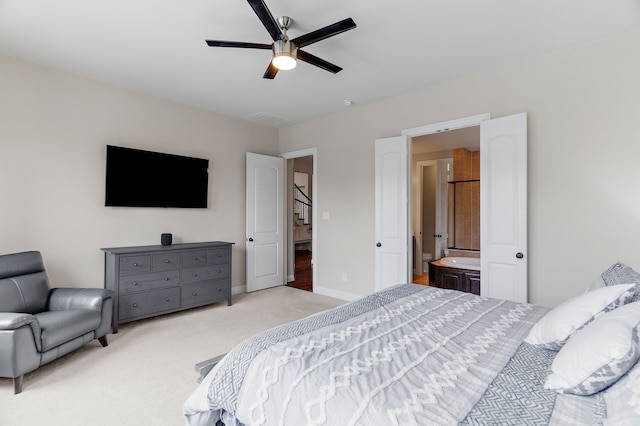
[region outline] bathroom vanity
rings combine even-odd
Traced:
[[[458,261],[448,259],[460,259],[458,258],[445,258],[430,262],[431,274],[434,279],[434,285],[440,288],[456,290],[480,295],[480,275],[479,264],[476,270],[475,261],[466,263],[464,258]]]

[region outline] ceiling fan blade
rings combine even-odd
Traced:
[[[270,50],[272,49],[272,45],[268,44],[257,43],[243,42],[232,41],[214,40],[206,40],[207,44],[212,47],[222,47],[245,48],[250,48]]]
[[[348,18],[298,37],[291,40],[297,47],[304,47],[311,44],[325,39],[339,34],[352,29],[356,27],[356,25],[352,18]]]
[[[334,74],[340,72],[342,68],[326,61],[318,57],[308,53],[299,49],[297,51],[297,59],[318,67],[328,71],[334,73]]]
[[[270,62],[268,67],[263,76],[263,78],[270,79],[274,79],[278,71],[278,68],[276,67]]]
[[[264,26],[267,30],[274,41],[280,38],[282,32],[279,26],[274,18],[265,4],[263,0],[248,0],[248,2]]]

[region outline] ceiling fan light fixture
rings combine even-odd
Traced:
[[[273,44],[273,54],[272,65],[281,70],[290,70],[296,67],[297,63],[296,56],[297,48],[294,43],[287,39],[282,39],[280,40],[276,40]]]

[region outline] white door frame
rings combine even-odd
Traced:
[[[403,130],[401,133],[412,138],[445,131],[449,131],[469,127],[480,125],[480,122],[491,119],[490,113],[486,113],[477,115],[453,120],[452,120]]]
[[[311,182],[311,194],[313,194],[312,213],[313,223],[311,236],[312,254],[311,265],[312,263],[312,272],[313,292],[316,293],[316,272],[317,236],[318,220],[317,207],[318,203],[317,178],[318,171],[317,162],[317,147],[310,148],[282,153],[279,156],[286,160],[310,156],[312,157],[312,168],[313,170]],[[287,224],[285,227],[285,241],[287,241],[287,256],[285,256],[285,271],[287,271],[287,263],[292,256],[295,256],[295,247],[293,243],[292,226],[292,221],[290,216],[291,212],[287,203],[288,197],[285,197],[286,218]],[[285,176],[288,176],[288,164],[285,160]]]

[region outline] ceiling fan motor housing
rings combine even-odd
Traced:
[[[287,39],[279,39],[274,42],[272,47],[273,51],[273,57],[272,62],[278,69],[287,70],[294,68],[296,66],[297,48],[294,43]]]

